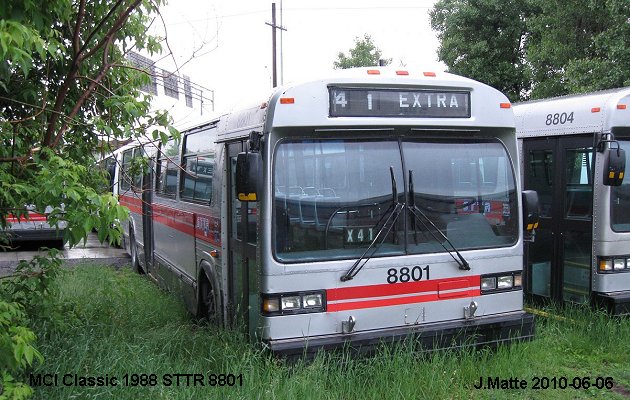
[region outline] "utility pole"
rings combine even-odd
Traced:
[[[272,3],[272,22],[270,23],[267,22],[266,24],[272,27],[272,82],[274,88],[277,87],[277,64],[276,57],[277,59],[276,40],[276,30],[287,31],[284,27],[276,24],[276,3]]]

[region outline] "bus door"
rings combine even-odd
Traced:
[[[153,221],[152,217],[153,181],[153,170],[155,167],[155,161],[151,158],[146,172],[142,178],[142,192],[141,196],[142,204],[143,245],[144,257],[141,257],[140,263],[143,263],[145,271],[149,273],[153,271]]]
[[[228,247],[229,251],[228,258],[228,321],[232,324],[245,324],[246,331],[252,334],[256,328],[259,312],[259,292],[256,265],[256,246],[257,202],[242,202],[237,199],[235,185],[237,155],[245,150],[246,142],[239,142],[228,144],[227,154],[228,172],[227,186],[228,202]]]
[[[572,137],[553,137],[529,139],[523,139],[524,189],[537,190],[541,209],[540,222],[534,242],[527,245],[526,254],[526,291],[534,300],[549,299],[581,303],[589,301],[591,276],[593,184],[593,136],[574,136]]]

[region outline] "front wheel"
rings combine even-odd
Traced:
[[[200,294],[201,311],[199,316],[205,318],[211,326],[219,328],[223,326],[223,312],[221,304],[221,298],[218,284],[214,275],[205,270],[203,271],[204,278],[200,289],[201,293]]]
[[[130,229],[130,242],[129,244],[130,248],[130,252],[131,264],[133,271],[140,274],[144,273],[140,265],[139,260],[137,249],[137,245],[135,239],[134,231]]]

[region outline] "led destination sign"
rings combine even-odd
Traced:
[[[403,117],[426,118],[470,118],[470,93],[465,91],[449,91],[412,89],[372,89],[329,87],[330,117]]]

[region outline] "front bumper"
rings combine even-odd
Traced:
[[[509,343],[516,341],[531,340],[534,336],[535,324],[533,315],[522,311],[495,316],[481,317],[464,321],[451,321],[358,332],[347,334],[336,334],[306,338],[269,340],[265,343],[274,354],[287,357],[305,355],[312,355],[321,350],[329,350],[341,348],[346,348],[363,353],[372,351],[380,344],[397,342],[410,338],[417,344],[421,345],[421,350],[433,350],[443,348],[496,346],[502,343]]]
[[[624,292],[608,293],[593,292],[593,299],[596,305],[605,309],[611,314],[616,315],[630,315],[630,291],[622,291]]]

